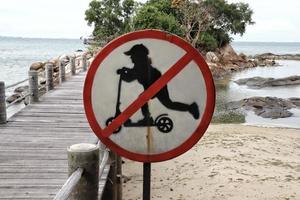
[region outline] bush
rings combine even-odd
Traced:
[[[198,43],[199,41],[199,46],[197,46],[206,51],[212,51],[216,49],[217,47],[218,49],[218,42],[213,36],[206,32],[203,32],[200,37]]]
[[[225,112],[220,112],[217,114],[213,116],[212,123],[245,123],[245,115],[238,111],[223,111]]]
[[[146,29],[158,29],[162,30],[182,36],[183,32],[183,31],[179,22],[175,17],[176,16],[163,12],[161,12],[160,9],[163,9],[160,4],[157,8],[154,3],[154,5],[146,5],[141,8],[137,13],[137,14],[133,19],[133,26],[135,30]]]

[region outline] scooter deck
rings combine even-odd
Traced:
[[[129,121],[124,123],[124,127],[143,127],[156,126],[156,125],[153,121],[145,122],[133,122]]]

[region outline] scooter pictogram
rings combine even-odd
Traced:
[[[151,117],[146,120],[136,122],[132,122],[129,118],[124,124],[123,123],[124,127],[146,127],[153,126],[157,128],[160,132],[165,133],[169,133],[173,128],[173,122],[168,116],[168,114],[162,114],[158,116],[157,116],[154,121]],[[119,70],[118,69],[117,74],[119,74],[118,91],[116,106],[116,111],[114,117],[111,117],[106,120],[106,126],[108,126],[121,112],[120,108],[121,102],[120,103],[121,94],[122,80],[122,76],[127,72],[123,70]],[[113,132],[115,134],[121,131],[122,127],[121,125],[120,127]]]

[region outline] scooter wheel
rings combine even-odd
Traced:
[[[111,117],[107,119],[106,122],[106,126],[107,126],[116,118],[113,117]],[[116,134],[121,131],[122,126],[121,126],[112,133]]]
[[[166,116],[162,117],[161,117],[157,120],[156,125],[159,131],[164,132],[162,133],[167,133],[171,131],[173,128],[173,121],[168,117],[164,117]]]

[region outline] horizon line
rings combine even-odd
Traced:
[[[82,39],[80,38],[85,36],[75,37],[36,37],[34,36],[30,37],[24,36],[26,37],[22,36],[14,36],[0,35],[0,37],[5,38],[9,38],[24,39],[67,39],[65,40],[70,39],[70,40],[72,39],[76,39],[80,40]]]
[[[74,40],[76,39],[81,40],[81,37],[85,38],[83,37],[85,36],[75,37],[39,37],[31,36],[33,37],[21,36],[14,36],[0,35],[0,37],[5,38],[10,38],[27,39],[55,39],[60,40],[58,39]],[[300,41],[257,41],[249,40],[251,41],[239,40],[232,40],[231,43],[234,42],[247,43],[300,43]]]

